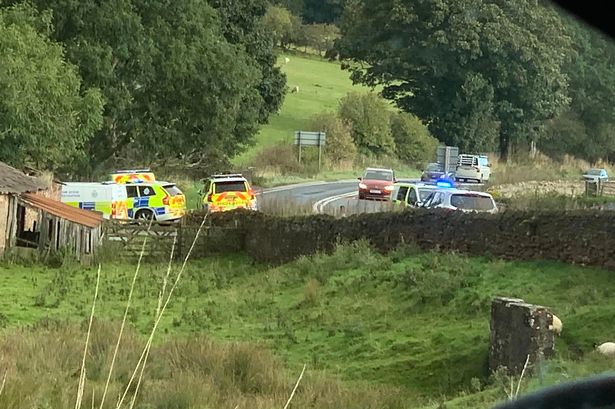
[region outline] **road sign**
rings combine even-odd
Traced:
[[[317,146],[319,149],[318,165],[319,171],[321,167],[322,148],[325,144],[326,138],[326,132],[295,131],[295,137],[294,144],[299,147],[298,156],[299,162],[301,162],[301,150],[302,146]]]
[[[301,146],[320,146],[325,145],[326,136],[326,132],[317,132],[295,131],[295,140],[294,144]]]

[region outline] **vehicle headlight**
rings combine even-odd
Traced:
[[[390,185],[386,186],[384,188],[385,191],[389,191],[389,192],[394,190],[394,186]]]
[[[363,189],[367,189],[367,185],[363,183],[359,183],[359,188]]]

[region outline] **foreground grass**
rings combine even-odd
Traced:
[[[261,409],[282,408],[289,396],[297,374],[292,374],[265,348],[249,343],[220,343],[202,335],[189,339],[168,341],[154,347],[150,354],[150,362],[134,406],[138,409],[211,409],[240,407]],[[4,409],[43,408],[48,409],[63,409],[74,407],[85,332],[77,326],[45,320],[33,327],[4,334],[0,341],[0,368],[7,378],[0,394],[0,406]],[[341,407],[352,407],[358,401],[363,408],[403,408],[403,402],[394,389],[364,384],[360,387],[347,388],[343,383],[311,370],[302,380],[300,392],[293,399],[293,408],[310,408],[335,409]],[[86,368],[87,378],[82,407],[99,407],[119,325],[96,321],[94,325]],[[143,341],[135,334],[129,331],[124,337],[103,409],[116,408],[116,398],[122,395],[143,347]],[[133,387],[123,408],[128,406],[133,396]]]
[[[292,144],[295,131],[302,130],[308,131],[309,120],[314,115],[323,111],[333,111],[337,109],[338,101],[349,92],[355,90],[368,90],[368,88],[352,84],[347,71],[342,71],[339,63],[331,62],[314,56],[300,55],[288,55],[290,60],[289,64],[284,64],[285,55],[281,55],[278,61],[282,70],[287,76],[287,84],[290,89],[299,86],[299,93],[287,93],[282,107],[279,114],[271,116],[268,124],[262,127],[256,138],[255,146],[235,158],[234,165],[243,165],[249,162],[260,149],[282,141]]]
[[[615,338],[613,293],[615,286],[610,273],[599,269],[548,263],[512,263],[496,260],[468,258],[452,254],[423,253],[405,248],[385,257],[371,251],[366,244],[341,247],[334,255],[301,259],[288,265],[273,269],[254,264],[242,257],[221,257],[192,263],[161,327],[159,342],[167,343],[207,334],[217,341],[241,341],[259,345],[279,357],[282,366],[297,372],[305,362],[313,372],[342,380],[352,395],[366,383],[400,390],[394,395],[406,397],[405,405],[389,407],[417,407],[463,393],[450,403],[451,407],[486,407],[504,397],[502,390],[487,375],[490,299],[497,295],[520,297],[529,302],[549,306],[564,321],[564,333],[557,340],[557,358],[544,369],[543,385],[559,382],[564,379],[609,369],[609,363],[595,358],[591,353],[592,343]],[[6,265],[0,268],[0,283],[3,289],[0,323],[10,333],[17,327],[34,324],[42,319],[51,322],[62,320],[78,323],[87,318],[96,270],[68,266],[57,269],[35,266]],[[129,320],[137,332],[145,333],[151,325],[165,266],[147,265],[138,281]],[[101,297],[96,314],[104,320],[118,320],[121,316],[133,267],[114,265],[105,268],[100,290]],[[374,407],[348,404],[337,407]],[[541,386],[529,383],[528,388]]]

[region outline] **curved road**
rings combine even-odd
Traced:
[[[315,182],[265,189],[259,192],[259,209],[264,212],[277,214],[318,213],[323,213],[337,215],[346,215],[360,213],[370,213],[389,210],[391,206],[390,202],[366,200],[357,200],[358,181],[356,179],[333,182]],[[483,185],[477,184],[462,184],[461,188],[481,189]],[[405,182],[418,181],[418,179],[398,179]]]

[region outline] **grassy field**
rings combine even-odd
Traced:
[[[161,326],[158,343],[206,335],[219,342],[244,341],[273,352],[283,367],[296,371],[306,363],[310,373],[343,380],[346,389],[353,390],[365,382],[375,387],[390,388],[409,400],[402,407],[428,406],[440,399],[454,398],[450,407],[486,407],[504,397],[502,390],[488,375],[486,368],[489,333],[490,298],[497,295],[520,297],[529,302],[549,306],[564,322],[564,333],[557,340],[557,358],[547,365],[542,383],[548,384],[584,374],[608,369],[610,364],[590,354],[592,343],[615,338],[613,293],[615,286],[610,273],[599,269],[540,262],[509,263],[497,260],[468,258],[452,254],[419,253],[411,249],[402,249],[387,257],[375,253],[364,243],[341,247],[334,255],[304,258],[285,266],[274,268],[254,264],[241,256],[213,258],[191,263]],[[15,328],[31,325],[41,320],[82,323],[89,313],[96,271],[68,265],[57,269],[38,266],[3,265],[0,269],[0,282],[2,286],[0,325],[10,335]],[[151,326],[165,267],[146,264],[137,282],[128,321],[137,333],[146,333]],[[115,321],[121,318],[133,271],[131,266],[109,265],[104,268],[97,314],[101,319]],[[539,387],[537,380],[526,387]]]
[[[308,131],[309,120],[314,114],[324,111],[336,111],[339,100],[349,92],[355,90],[368,90],[368,88],[360,86],[353,86],[347,71],[342,71],[339,64],[327,61],[315,56],[302,55],[283,55],[279,57],[280,66],[287,76],[287,84],[290,89],[299,86],[299,93],[288,92],[279,114],[270,116],[270,122],[262,128],[256,138],[256,143],[252,148],[235,158],[234,163],[239,166],[247,164],[260,149],[274,144],[281,141],[287,141],[290,145],[294,139],[294,132],[300,130]],[[283,64],[286,56],[291,60],[288,64]]]

